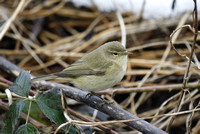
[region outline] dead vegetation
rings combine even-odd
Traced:
[[[199,91],[200,65],[199,61],[200,55],[200,50],[199,46],[200,36],[197,36],[197,41],[194,48],[192,46],[194,39],[194,33],[188,28],[183,28],[170,37],[173,30],[186,24],[193,26],[194,22],[191,12],[187,12],[178,18],[172,18],[149,21],[130,13],[123,13],[123,20],[126,27],[127,38],[126,45],[128,50],[135,53],[129,57],[127,72],[125,77],[114,89],[102,91],[106,98],[115,102],[116,105],[142,118],[151,117],[147,121],[156,126],[164,130],[167,128],[173,114],[177,110],[177,106],[180,102],[182,106],[179,111],[191,111],[189,113],[176,116],[174,121],[171,126],[170,133],[192,133],[196,134],[200,132],[200,118],[199,105],[200,96]],[[86,53],[90,52],[104,43],[113,40],[121,41],[121,32],[119,22],[115,12],[109,13],[102,13],[94,8],[75,8],[72,4],[64,2],[66,0],[42,1],[29,1],[23,0],[14,2],[12,0],[1,3],[0,10],[1,14],[0,19],[1,24],[0,31],[0,55],[10,61],[14,63],[25,70],[30,70],[33,75],[40,76],[46,74],[60,71],[81,57]],[[190,57],[192,48],[194,49],[193,57],[186,82],[186,88],[183,89],[183,83],[185,72],[187,69],[189,58],[176,54],[168,40],[172,40],[174,46],[179,53]],[[118,132],[137,132],[120,123],[108,126]],[[179,100],[181,90],[184,90],[182,101]],[[1,76],[13,81],[6,75],[2,71]],[[5,92],[3,87],[0,92]],[[163,115],[162,117],[156,118],[159,115]],[[170,114],[166,117],[164,114]],[[196,112],[192,111],[198,109]]]

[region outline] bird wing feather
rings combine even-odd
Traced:
[[[53,74],[60,77],[76,77],[86,75],[105,75],[106,71],[101,71],[92,69],[91,67],[84,63],[86,62],[80,60],[72,64],[62,71],[58,73]]]

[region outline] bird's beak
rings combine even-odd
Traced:
[[[127,52],[122,53],[125,55],[134,54],[131,52],[125,51]]]

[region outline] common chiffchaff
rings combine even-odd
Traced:
[[[127,66],[127,55],[132,53],[126,51],[126,49],[120,43],[116,41],[114,41],[106,43],[93,51],[87,54],[80,59],[74,63],[68,66],[67,68],[60,72],[42,76],[41,77],[33,78],[32,81],[44,80],[57,79],[65,80],[71,83],[78,88],[85,90],[92,91],[96,91],[106,89],[112,87],[119,82],[120,82],[125,74]]]

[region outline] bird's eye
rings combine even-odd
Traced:
[[[117,56],[119,54],[117,53],[113,53],[114,56]]]

